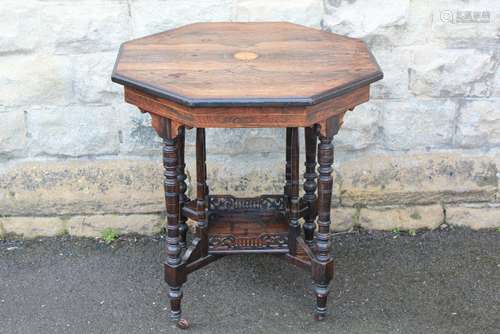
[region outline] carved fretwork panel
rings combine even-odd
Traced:
[[[237,198],[233,196],[227,195],[214,195],[210,197],[209,210],[238,210],[251,209],[274,210],[285,210],[285,203],[284,199],[282,195],[264,195],[259,197],[251,198]]]
[[[209,236],[209,250],[236,250],[265,249],[278,248],[287,249],[288,237],[286,233],[281,233],[279,234],[262,234],[256,237],[248,237],[233,235],[213,235]]]

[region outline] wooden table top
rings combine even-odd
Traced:
[[[383,75],[378,65],[363,41],[286,22],[228,23],[196,23],[127,42],[122,45],[111,79],[133,90],[189,107],[220,107],[311,106],[355,91],[381,79]]]

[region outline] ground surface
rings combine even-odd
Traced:
[[[424,233],[413,237],[404,235],[356,233],[335,236],[336,274],[329,303],[331,316],[321,323],[313,322],[311,313],[313,301],[310,288],[310,274],[275,257],[250,255],[224,258],[191,275],[185,285],[184,313],[191,323],[190,333],[463,333],[500,333],[500,232],[478,232],[454,230]],[[162,238],[143,238],[118,241],[112,247],[92,240],[65,237],[30,241],[0,241],[0,333],[181,333],[167,321],[166,285],[162,283]]]

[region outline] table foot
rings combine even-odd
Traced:
[[[319,285],[319,284],[315,286],[316,302],[315,315],[315,319],[319,321],[323,320],[326,317],[327,313],[327,299],[329,292],[329,290],[328,285]]]
[[[181,329],[187,329],[189,328],[189,324],[188,320],[184,319],[180,319],[177,323],[177,327]]]
[[[168,296],[170,300],[170,314],[169,316],[171,321],[178,322],[182,320],[181,317],[181,302],[183,295],[182,291],[180,287],[170,287],[169,291]]]

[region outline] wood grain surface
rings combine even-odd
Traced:
[[[219,23],[197,23],[127,42],[122,45],[112,76],[112,81],[137,89],[153,96],[164,98],[191,107],[264,106],[309,106],[341,95],[381,79],[382,72],[363,41],[285,22],[235,23],[223,22]]]

